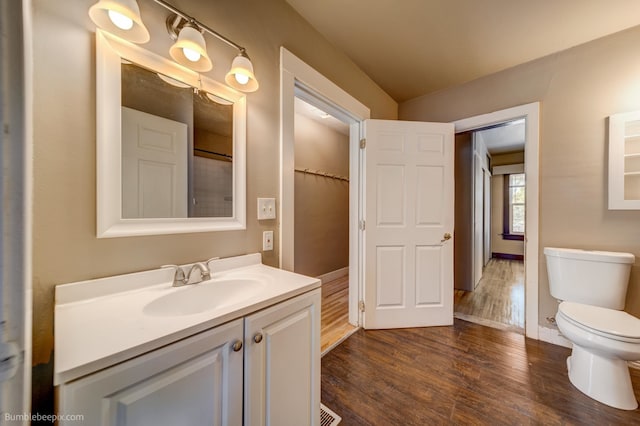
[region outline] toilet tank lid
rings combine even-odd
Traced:
[[[558,257],[589,261],[616,263],[633,264],[635,261],[635,255],[628,253],[601,251],[565,248],[545,247],[544,252],[545,255]]]

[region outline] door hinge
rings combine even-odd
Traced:
[[[366,225],[365,220],[360,220],[359,223],[359,229],[364,231],[366,227]]]
[[[360,149],[365,149],[366,147],[366,138],[364,138],[360,140]]]
[[[364,300],[360,300],[358,304],[359,311],[361,312],[365,312],[365,304]]]

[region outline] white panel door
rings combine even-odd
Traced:
[[[365,153],[365,284],[363,324],[365,328],[388,328],[448,325],[453,323],[453,255],[454,191],[453,144],[454,124],[372,120],[366,120],[365,125],[366,148]]]
[[[187,169],[188,153],[187,124],[167,119],[122,106],[122,170],[123,218],[166,218],[187,217],[188,199],[188,184]]]

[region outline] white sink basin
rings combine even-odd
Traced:
[[[197,314],[219,308],[236,304],[257,294],[266,286],[265,282],[254,279],[225,279],[223,280],[212,280],[179,288],[153,300],[144,306],[143,313],[150,316],[180,316]]]

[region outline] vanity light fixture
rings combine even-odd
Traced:
[[[149,41],[150,37],[148,30],[144,25],[141,18],[139,7],[136,0],[100,0],[89,9],[89,16],[96,25],[104,30],[129,41],[136,43],[145,43]]]
[[[238,55],[234,59],[230,70],[225,77],[226,83],[235,89],[244,92],[253,92],[257,90],[259,85],[254,73],[253,67],[245,48],[225,37],[188,15],[182,12],[163,0],[152,0],[173,13],[166,20],[167,29],[171,37],[176,41],[170,49],[170,55],[176,62],[197,72],[206,72],[212,68],[212,63],[207,53],[204,32],[209,34],[239,51]],[[149,34],[141,19],[138,5],[136,0],[100,0],[89,9],[89,16],[97,26],[113,34],[132,42],[139,43],[146,43],[149,39]]]

